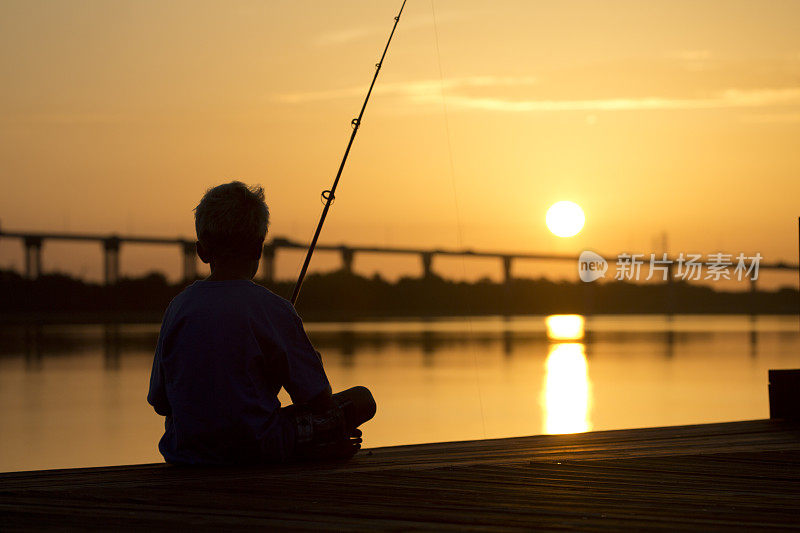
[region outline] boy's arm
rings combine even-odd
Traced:
[[[302,321],[291,306],[292,329],[285,337],[286,343],[287,373],[284,385],[294,404],[307,404],[311,402],[321,405],[331,402],[331,387],[323,367],[320,354],[316,351],[308,338],[303,326]]]
[[[164,348],[164,340],[165,328],[163,323],[157,345],[151,372],[149,392],[147,398],[148,403],[153,406],[155,411],[160,415],[165,416],[171,415],[171,408],[167,399],[166,392],[166,385],[163,371],[162,356]]]

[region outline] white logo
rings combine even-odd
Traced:
[[[588,250],[580,253],[578,265],[578,270],[580,278],[583,282],[591,282],[605,276],[608,268],[608,263],[603,257],[596,253]]]

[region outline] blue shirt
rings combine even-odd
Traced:
[[[295,403],[304,403],[330,388],[320,357],[308,339],[299,316],[288,301],[249,280],[196,281],[172,300],[164,315],[153,364],[148,400],[157,413],[166,417],[164,434],[159,443],[159,450],[168,462],[192,464],[246,462],[285,459],[293,438],[279,414],[280,404],[277,394],[283,386]]]

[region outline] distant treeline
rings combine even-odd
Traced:
[[[681,313],[793,314],[798,312],[798,291],[793,289],[751,292],[725,292],[683,282],[664,284],[637,284],[622,282],[591,283],[558,281],[543,279],[516,279],[507,284],[488,280],[473,282],[450,281],[439,277],[403,278],[393,283],[376,276],[369,278],[338,271],[311,275],[305,281],[297,310],[304,318],[312,320],[341,320],[367,318],[417,316],[580,313],[586,314]],[[59,274],[46,274],[35,280],[27,280],[14,271],[0,271],[0,318],[1,322],[42,321],[94,322],[106,320],[157,321],[170,301],[186,285],[170,283],[162,274],[154,273],[138,278],[123,278],[117,285],[108,287]],[[289,297],[293,282],[278,282],[266,286],[281,296]]]

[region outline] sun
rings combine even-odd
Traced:
[[[570,201],[559,201],[552,205],[548,210],[546,216],[546,224],[549,230],[556,236],[566,238],[571,237],[580,232],[584,225],[585,221],[585,216],[583,211],[579,205]]]

